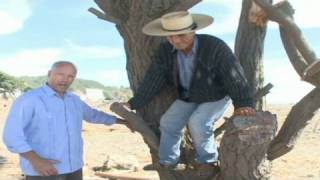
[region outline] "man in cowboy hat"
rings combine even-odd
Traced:
[[[142,107],[152,100],[162,89],[166,85],[173,87],[177,90],[178,97],[160,119],[160,124],[161,135],[159,157],[161,166],[174,168],[178,164],[180,153],[180,146],[183,135],[184,126],[188,126],[197,154],[197,161],[200,165],[209,166],[218,162],[218,154],[217,147],[214,141],[214,122],[218,120],[224,113],[231,102],[230,97],[235,108],[234,114],[248,116],[255,115],[252,93],[246,79],[242,68],[234,55],[226,43],[216,37],[208,35],[201,35],[195,34],[195,31],[206,27],[213,22],[213,18],[209,16],[200,14],[191,14],[185,11],[168,13],[144,26],[143,33],[153,36],[165,36],[168,41],[161,44],[146,75],[133,97],[126,104],[132,109],[138,109]]]

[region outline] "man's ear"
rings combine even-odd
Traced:
[[[47,76],[49,77],[51,73],[51,70],[49,70]]]

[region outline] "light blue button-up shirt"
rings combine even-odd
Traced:
[[[190,53],[189,54],[185,54],[180,50],[179,49],[177,55],[178,63],[179,77],[180,83],[184,89],[189,90],[190,85],[192,78],[194,68],[195,60],[198,44],[198,40],[196,36],[195,37],[192,49]]]
[[[100,123],[110,125],[116,123],[116,118],[103,112],[90,107],[77,96],[69,92],[66,93],[62,99],[54,90],[47,85],[42,86],[42,87],[29,91],[17,99],[13,105],[9,114],[7,120],[4,130],[4,142],[10,151],[16,153],[22,153],[30,151],[34,151],[43,158],[57,160],[61,162],[54,165],[60,174],[73,172],[83,167],[83,140],[81,134],[83,120],[93,123]],[[39,175],[33,168],[30,162],[20,155],[20,164],[23,172],[27,175]]]

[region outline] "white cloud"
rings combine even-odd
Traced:
[[[104,46],[82,46],[74,43],[70,41],[67,41],[67,44],[63,51],[65,55],[69,57],[70,56],[75,58],[79,58],[84,59],[82,58],[98,59],[102,59],[106,60],[111,59],[117,59],[125,57],[125,54],[123,49],[121,48],[116,48]]]
[[[69,60],[73,62],[77,65],[77,63],[83,60],[95,60],[99,60],[101,59],[106,60],[121,59],[125,58],[122,48],[112,48],[105,46],[81,46],[74,43],[69,42],[62,48],[49,48],[31,49],[27,49],[7,54],[2,53],[0,56],[0,70],[14,76],[26,76],[24,75],[32,76],[45,75],[50,67],[52,63],[58,60]],[[115,82],[118,78],[119,72],[114,71],[107,74],[103,74],[104,79],[110,79]],[[89,71],[84,69],[83,71]]]
[[[300,80],[300,78],[293,68],[288,60],[278,59],[271,60],[265,60],[265,83],[271,83],[275,86],[271,90],[271,92],[267,95],[267,99],[268,103],[282,104],[291,103],[295,103],[302,99],[306,94],[312,90],[313,86],[307,83]]]
[[[214,23],[210,26],[209,27],[199,31],[199,33],[212,34],[212,33],[216,34],[220,34],[232,32],[236,32],[238,26],[238,22],[240,15],[241,9],[241,5],[242,1],[240,0],[222,0],[224,1],[218,0],[205,0],[201,2],[202,7],[208,6],[213,7],[211,11],[205,12],[200,12],[203,13],[208,14],[213,16],[214,18]],[[221,8],[223,9],[223,11],[217,10]],[[217,9],[216,11],[214,10]]]
[[[49,48],[44,48],[46,49],[41,49],[23,50],[18,52],[14,54],[9,55],[0,57],[1,58],[0,65],[0,70],[14,76],[26,76],[24,75],[33,76],[43,75],[47,74],[48,69],[52,63],[61,57],[61,52],[59,49]]]
[[[31,15],[31,11],[30,6],[28,0],[7,0],[4,4],[3,1],[0,5],[0,22],[1,26],[0,31],[0,35],[8,34],[11,33],[16,32],[21,29],[22,29],[25,22],[30,16]]]
[[[117,69],[112,70],[108,70],[100,72],[98,72],[94,75],[96,80],[103,83],[103,84],[111,86],[129,86],[128,78],[127,77],[127,73],[125,69],[121,70],[119,69]]]

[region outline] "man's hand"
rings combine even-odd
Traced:
[[[49,159],[45,159],[41,157],[33,151],[28,151],[30,152],[22,153],[21,155],[26,158],[30,161],[34,169],[42,176],[47,176],[58,175],[58,171],[55,167],[54,164],[60,163],[60,161]]]
[[[255,116],[256,114],[255,108],[254,110],[252,107],[241,107],[236,109],[235,108],[233,115],[234,116]]]
[[[132,128],[132,126],[128,123],[129,122],[124,119],[118,118],[117,119],[117,124],[123,124],[124,125],[132,131],[130,132],[135,132],[134,128]]]
[[[121,105],[126,107],[130,109],[131,109],[131,107],[129,103],[127,102],[119,102],[120,105],[121,103]]]

